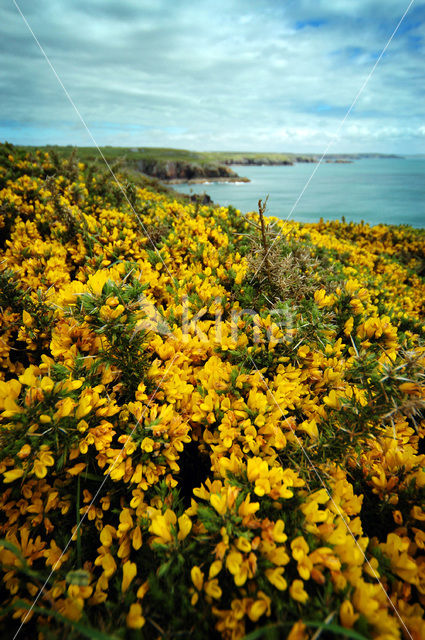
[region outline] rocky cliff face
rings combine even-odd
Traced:
[[[229,178],[238,178],[238,174],[228,167],[223,165],[189,163],[176,161],[169,161],[163,162],[152,160],[141,160],[137,162],[138,171],[162,180],[183,180]]]

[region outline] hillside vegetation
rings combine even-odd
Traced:
[[[219,154],[195,152],[169,148],[141,148],[111,147],[101,147],[101,152],[108,162],[117,169],[135,171],[166,182],[175,181],[205,180],[207,179],[246,180],[228,167]],[[102,163],[97,149],[93,147],[78,147],[78,154],[80,161]],[[54,146],[56,147],[45,147],[46,151],[56,157],[68,159],[76,151],[72,146],[64,147]],[[22,147],[22,151],[35,152],[32,147]]]
[[[231,163],[238,164],[241,159],[246,158],[258,159],[265,158],[283,163],[292,162],[295,158],[306,159],[313,156],[305,156],[293,154],[242,152],[200,152],[171,148],[149,147],[123,147],[103,146],[101,151],[109,161],[124,158],[130,162],[137,162],[141,160],[153,161],[190,162],[202,165],[218,163],[222,164]],[[99,160],[99,153],[95,147],[78,147],[78,155],[80,160],[86,162]],[[55,146],[41,148],[49,153],[53,151],[63,157],[68,158],[74,150],[72,146]],[[30,152],[35,151],[35,147],[21,147],[23,151]]]
[[[314,154],[274,153],[242,152],[199,152],[170,148],[136,147],[131,148],[106,146],[100,148],[103,157],[115,168],[150,176],[163,182],[172,183],[214,181],[240,181],[249,182],[248,178],[240,175],[228,166],[230,165],[292,165],[299,162],[304,163],[318,162],[320,155]],[[356,159],[368,157],[395,157],[379,154],[328,154],[325,162],[350,162]],[[103,163],[98,150],[93,147],[78,147],[78,155],[81,161]],[[59,146],[55,145],[42,148],[54,157],[70,158],[77,148],[70,146]],[[32,147],[21,147],[22,151],[32,152],[36,150]]]
[[[89,162],[84,150],[79,159],[3,145],[0,149],[0,453],[0,630],[2,638],[68,639],[259,639],[425,639],[425,574],[425,229],[333,222],[306,224],[267,219],[264,204],[245,217],[233,208],[200,206],[138,184],[122,169],[117,168],[120,188],[103,166]]]

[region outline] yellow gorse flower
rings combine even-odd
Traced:
[[[304,584],[302,580],[296,579],[291,584],[289,590],[291,598],[301,603],[305,603],[308,599],[308,594],[304,588]]]
[[[126,618],[127,627],[134,629],[141,629],[145,624],[145,619],[142,614],[142,608],[140,604],[136,602],[132,604]]]

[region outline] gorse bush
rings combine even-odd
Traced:
[[[316,224],[266,220],[263,209],[244,217],[237,210],[183,202],[136,185],[126,173],[118,174],[128,200],[101,168],[37,150],[32,156],[5,144],[0,151],[0,228],[4,231],[0,268],[0,474],[2,489],[0,500],[1,638],[39,638],[160,639],[323,638],[425,639],[425,573],[425,344],[424,231],[401,227],[359,225],[322,221]]]

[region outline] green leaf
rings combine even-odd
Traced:
[[[160,566],[158,570],[157,574],[159,578],[163,577],[169,570],[173,561],[170,560]]]
[[[301,621],[308,627],[317,628],[355,640],[368,640],[366,637],[355,631],[335,624],[328,624],[324,622],[308,621]],[[292,626],[293,622],[289,623],[281,623],[273,625],[269,625],[255,630],[247,635],[244,636],[242,640],[257,640],[260,638],[266,638],[271,636],[277,628]]]
[[[352,629],[348,629],[339,625],[335,624],[329,624],[317,622],[310,622],[304,621],[305,626],[306,625],[314,628],[318,628],[332,632],[337,633],[353,640],[368,640],[366,637]]]

